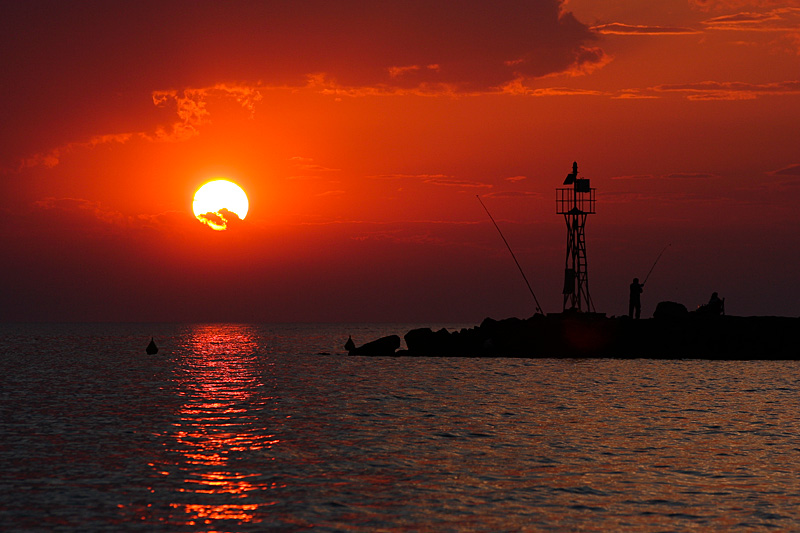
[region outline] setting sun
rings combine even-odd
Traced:
[[[170,322],[422,322],[471,324],[486,317],[527,316],[537,307],[476,194],[495,218],[545,311],[561,310],[564,302],[564,217],[555,212],[554,198],[574,160],[597,193],[596,211],[585,229],[592,305],[609,315],[627,314],[631,279],[644,280],[661,250],[671,242],[642,293],[642,313],[649,316],[661,301],[681,303],[691,311],[717,291],[731,314],[800,316],[800,209],[800,0],[573,0],[422,2],[306,2],[308,9],[291,9],[285,1],[192,2],[191,24],[173,24],[187,15],[182,2],[160,2],[156,18],[146,2],[104,2],[101,10],[70,2],[33,2],[1,2],[0,51],[3,101],[0,176],[5,289],[0,321]],[[227,184],[227,190],[197,190],[214,181]]]
[[[202,222],[217,231],[226,230],[233,217],[242,220],[246,217],[249,207],[248,199],[243,189],[229,180],[219,179],[204,184],[194,195],[193,208],[194,215]]]

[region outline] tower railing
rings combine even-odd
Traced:
[[[585,192],[574,187],[567,188],[556,188],[556,214],[595,214],[595,195],[596,189],[590,187],[586,188]],[[573,213],[572,209],[577,209],[577,213]]]

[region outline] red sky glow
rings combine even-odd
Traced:
[[[645,276],[662,248],[671,243],[644,288],[643,316],[650,316],[659,300],[679,301],[692,310],[716,291],[725,298],[728,314],[800,316],[800,214],[800,0],[608,0],[305,2],[59,2],[4,2],[0,8],[2,139],[0,146],[0,209],[7,225],[0,238],[4,253],[1,321],[350,322],[479,322],[485,317],[531,316],[536,307],[506,248],[475,196],[480,195],[509,240],[546,313],[560,311],[566,237],[563,218],[555,213],[555,193],[574,162],[597,190],[597,212],[586,225],[590,291],[598,312],[625,314],[630,279]],[[218,233],[194,219],[191,199],[199,186],[217,176],[233,180],[247,192],[251,206],[247,218]]]

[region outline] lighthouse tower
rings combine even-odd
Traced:
[[[578,171],[577,162],[573,162],[572,173],[567,175],[563,185],[570,187],[556,189],[556,204],[557,214],[563,214],[567,228],[567,240],[563,294],[563,310],[586,311],[594,311],[594,306],[589,293],[585,237],[585,226],[587,215],[595,213],[595,189],[590,187],[590,179],[578,178]]]

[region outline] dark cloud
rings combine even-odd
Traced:
[[[298,171],[298,173],[287,177],[287,179],[319,179],[321,174],[334,172],[338,172],[342,169],[328,167],[315,163],[313,159],[299,156],[295,156],[289,159],[293,165]]]
[[[33,203],[33,210],[25,210],[18,212],[25,218],[27,227],[46,227],[50,225],[63,231],[77,231],[83,234],[111,233],[130,225],[129,219],[120,212],[105,208],[100,203],[80,198],[62,198],[48,197]]]
[[[768,8],[774,7],[777,8],[792,6],[800,6],[800,0],[689,0],[689,5],[702,11],[722,11],[734,9],[745,9]]]
[[[382,180],[398,180],[405,179],[424,180],[447,179],[452,177],[445,174],[386,174],[384,175],[376,175],[368,176],[366,178]]]
[[[615,180],[641,180],[664,179],[708,179],[720,177],[714,174],[703,172],[678,172],[659,176],[650,174],[615,176],[610,179]]]
[[[602,34],[631,35],[682,35],[699,33],[698,31],[690,28],[663,26],[633,25],[620,23],[610,23],[591,27],[592,30]]]
[[[61,197],[47,197],[22,208],[14,210],[12,218],[16,232],[24,232],[34,239],[51,238],[63,239],[66,235],[75,234],[84,237],[111,236],[118,238],[138,237],[156,232],[163,235],[179,238],[203,228],[195,219],[184,212],[173,211],[153,214],[128,215],[97,202],[83,198]],[[231,213],[231,218],[238,217]]]
[[[676,173],[672,173],[665,176],[664,177],[668,179],[704,179],[717,178],[718,176],[714,174],[701,172],[680,172]]]
[[[425,183],[444,186],[449,186],[463,188],[491,188],[493,185],[471,180],[467,180],[447,178],[431,178],[423,180]]]
[[[50,81],[61,91],[58,81],[69,80],[81,89],[119,91],[134,87],[167,90],[190,86],[206,86],[228,81],[262,80],[266,83],[302,83],[310,74],[325,73],[344,85],[385,84],[453,83],[482,88],[499,85],[519,75],[541,76],[569,69],[575,62],[597,60],[584,57],[586,45],[595,39],[590,29],[562,9],[561,0],[517,1],[457,1],[389,0],[381,2],[353,2],[305,1],[301,9],[291,2],[139,2],[122,6],[106,2],[54,3],[28,2],[5,7],[4,67],[31,75],[16,81],[31,90],[34,82]]]
[[[630,175],[614,176],[610,178],[613,180],[644,180],[655,179],[656,176],[649,174],[639,174],[637,175]]]
[[[492,188],[491,184],[481,182],[472,180],[467,180],[456,178],[450,175],[442,174],[390,174],[388,175],[381,175],[367,176],[368,178],[379,180],[409,180],[420,181],[427,184],[465,188]]]
[[[488,193],[481,196],[487,197],[496,198],[512,198],[531,197],[535,197],[539,198],[542,197],[542,193],[527,191],[504,191],[500,192],[496,192]]]
[[[182,89],[212,87],[227,83],[304,86],[315,74],[343,87],[412,87],[445,85],[463,90],[482,90],[503,85],[519,77],[539,77],[603,61],[602,51],[590,46],[596,35],[562,7],[562,0],[516,1],[431,1],[413,0],[370,2],[309,0],[300,5],[292,2],[188,1],[118,3],[101,1],[55,2],[33,0],[29,2],[3,2],[0,11],[0,84],[4,92],[3,106],[4,128],[15,133],[0,147],[0,163],[11,153],[35,153],[79,139],[90,139],[99,132],[148,131],[147,125],[162,114],[149,96],[155,92],[160,102],[182,98]],[[189,125],[204,118],[195,112],[186,118]],[[164,132],[168,136],[183,135],[186,131]]]
[[[703,25],[709,30],[723,30],[785,32],[796,32],[800,27],[800,7],[791,7],[790,3],[781,2],[781,4],[764,4],[759,7],[774,7],[776,8],[765,12],[755,12],[749,11],[723,15],[703,21]],[[800,6],[799,2],[794,6]],[[754,8],[760,6],[749,6]]]
[[[672,92],[685,93],[688,99],[697,100],[732,100],[753,99],[766,95],[789,95],[800,94],[800,81],[788,80],[788,81],[758,84],[743,82],[723,82],[709,81],[685,84],[666,84],[653,87],[654,92]]]
[[[759,23],[774,18],[770,15],[765,13],[738,13],[734,14],[716,17],[703,22],[706,24],[712,25],[723,24],[735,24],[737,25],[743,23]]]
[[[790,176],[800,176],[800,164],[795,164],[777,170],[769,173],[773,175]]]

